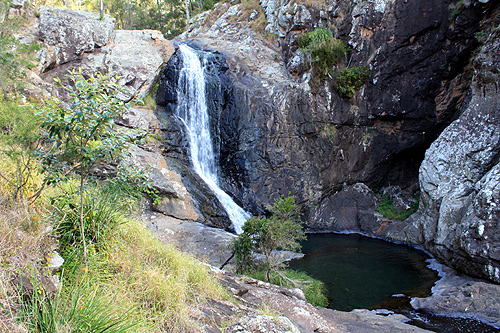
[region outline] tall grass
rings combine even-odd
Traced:
[[[142,329],[148,332],[168,332],[197,331],[197,325],[190,317],[190,313],[207,297],[220,298],[226,295],[215,279],[209,272],[207,267],[193,258],[159,242],[141,223],[131,218],[138,205],[134,205],[135,193],[130,193],[128,187],[115,184],[106,186],[102,185],[87,189],[92,195],[84,200],[85,210],[89,216],[86,233],[92,241],[86,267],[83,262],[81,250],[78,246],[78,229],[71,223],[79,209],[76,196],[65,196],[64,209],[55,212],[60,221],[55,230],[63,235],[67,245],[63,254],[66,260],[63,267],[68,281],[74,283],[83,279],[93,288],[115,294],[115,302],[126,305],[131,311],[131,317],[137,322],[141,323],[136,330]],[[67,185],[67,191],[71,190],[72,185]]]
[[[326,295],[326,287],[323,282],[315,279],[303,272],[290,269],[288,269],[270,273],[271,277],[270,282],[277,285],[292,288],[298,288],[302,290],[308,302],[313,305],[326,307],[328,304],[328,299]],[[255,270],[246,273],[252,277],[264,281],[266,278],[266,274],[265,270]]]
[[[92,289],[84,283],[80,283],[69,290],[61,290],[53,297],[49,295],[40,287],[35,289],[27,301],[21,302],[22,308],[20,312],[20,317],[24,321],[29,332],[107,332],[111,333],[132,332],[139,326],[139,322],[134,321],[130,314],[130,310],[122,308],[119,303],[115,302],[115,296],[98,289]]]
[[[129,212],[131,198],[124,197],[120,197],[120,193],[116,187],[93,185],[89,185],[83,195],[84,232],[90,247],[101,247],[105,241],[118,226],[125,221],[125,217],[123,213]],[[53,210],[52,218],[55,224],[55,233],[59,236],[60,242],[60,246],[64,251],[67,247],[80,248],[83,244],[81,233],[81,229],[79,228],[80,218],[79,188],[72,183],[70,183],[63,187],[63,192],[59,195],[51,198]]]

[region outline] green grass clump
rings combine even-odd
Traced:
[[[23,214],[19,207],[9,210],[0,209],[0,304],[10,311],[9,325],[0,322],[0,330],[12,331],[12,325],[20,325],[30,332],[194,332],[201,330],[190,315],[206,298],[221,299],[230,298],[205,265],[194,258],[158,241],[142,224],[130,217],[138,213],[139,206],[137,200],[138,192],[123,184],[109,183],[89,184],[87,188],[88,195],[84,202],[86,215],[90,217],[85,229],[91,242],[85,263],[78,232],[71,223],[79,211],[76,181],[72,180],[55,188],[48,188],[41,199]],[[40,276],[47,274],[48,252],[56,248],[65,260],[59,276],[64,287],[54,295],[46,292]],[[11,284],[12,276],[18,276],[19,272],[35,285],[34,293],[27,293]],[[60,239],[62,243],[47,250],[51,244],[48,240]],[[50,235],[45,234],[48,221],[54,225]],[[24,223],[32,225],[29,232],[22,232],[21,227]],[[43,213],[38,214],[32,209],[36,209]],[[22,265],[28,259],[32,261]]]
[[[326,77],[336,64],[337,65],[345,56],[347,51],[344,42],[333,37],[332,32],[328,29],[318,28],[310,32],[307,32],[298,36],[297,42],[300,48],[305,54],[309,56],[309,61],[314,71],[322,77]]]
[[[334,84],[334,88],[341,98],[352,98],[354,95],[365,82],[369,75],[367,68],[364,66],[359,66],[352,68],[346,68],[341,70],[335,75]]]
[[[308,302],[315,306],[319,306],[326,307],[328,304],[328,299],[326,295],[326,288],[323,282],[313,278],[307,274],[303,272],[290,269],[286,269],[271,273],[271,278],[270,282],[277,285],[292,288],[298,288],[302,290]],[[246,273],[246,274],[256,279],[262,280],[266,280],[266,270],[254,270]]]
[[[38,287],[26,301],[21,303],[22,309],[20,316],[29,332],[96,332],[111,333],[134,332],[140,324],[130,316],[130,312],[126,309],[121,308],[120,304],[115,303],[113,294],[91,288],[88,284],[83,283],[74,287],[69,291],[61,290],[53,297],[45,293],[42,287]]]
[[[107,238],[121,224],[125,222],[125,218],[123,212],[128,210],[128,205],[130,200],[120,196],[121,193],[113,187],[107,186],[100,186],[92,185],[84,193],[83,201],[84,227],[85,236],[90,246],[102,247]],[[78,248],[83,245],[81,234],[81,229],[79,228],[80,218],[79,190],[77,186],[70,184],[65,186],[63,193],[51,199],[53,207],[53,218],[56,223],[56,231],[60,240],[60,246],[63,250],[67,247]]]
[[[384,196],[381,201],[376,210],[385,217],[390,218],[388,219],[403,221],[417,211],[419,204],[419,198],[417,197],[413,203],[411,208],[404,210],[398,210],[393,204],[393,200],[388,196]]]

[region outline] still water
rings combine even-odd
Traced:
[[[500,330],[473,319],[456,318],[434,315],[417,311],[411,307],[410,302],[411,297],[425,297],[430,295],[431,288],[438,277],[437,273],[427,268],[429,256],[423,252],[408,246],[395,244],[354,234],[309,234],[307,240],[302,245],[302,252],[307,255],[301,259],[290,262],[290,268],[303,271],[315,278],[324,282],[328,288],[329,308],[346,311],[354,309],[388,309],[404,315],[410,319],[408,323],[428,330],[443,333],[498,333]]]
[[[307,240],[303,244],[302,252],[307,255],[302,259],[290,262],[290,268],[305,271],[311,276],[324,282],[328,290],[329,307],[334,309],[348,311],[358,308],[372,309],[393,307],[399,300],[403,301],[409,297],[424,297],[429,295],[432,286],[438,277],[436,272],[427,268],[429,256],[423,252],[404,245],[399,245],[380,240],[353,234],[346,235],[340,234],[309,234]]]

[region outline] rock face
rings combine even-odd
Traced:
[[[218,4],[214,10],[218,18],[210,23],[208,14],[197,17],[182,37],[202,49],[216,50],[224,54],[229,68],[225,74],[234,84],[217,121],[221,127],[220,159],[224,188],[255,214],[279,195],[293,194],[302,205],[305,216],[313,218],[322,216],[314,228],[344,231],[345,226],[323,213],[331,197],[347,185],[361,182],[373,187],[394,184],[404,187],[416,181],[420,163],[428,146],[459,111],[466,99],[470,72],[468,62],[478,43],[474,35],[485,12],[490,13],[494,5],[474,1],[460,9],[458,16],[451,17],[448,0],[432,1],[337,1],[324,8],[284,1],[261,1],[261,9],[249,9],[242,5]],[[363,65],[369,68],[370,78],[352,99],[343,99],[334,91],[332,81],[318,82],[312,79],[296,42],[298,34],[316,27],[328,27],[353,50],[338,68]],[[265,31],[279,35],[277,41],[264,40],[250,28],[258,26],[264,21]]]
[[[497,328],[500,328],[500,286],[495,284],[488,283],[459,274],[451,268],[442,266],[434,262],[431,265],[440,272],[441,278],[432,289],[432,295],[425,298],[416,298],[412,299],[411,304],[415,309],[427,311],[438,315],[467,317],[480,320]]]
[[[40,13],[40,39],[45,43],[41,55],[41,69],[43,79],[48,82],[53,83],[53,78],[60,77],[64,84],[68,84],[65,74],[71,70],[81,68],[86,75],[99,73],[111,76],[119,76],[119,83],[128,91],[121,98],[127,100],[135,96],[143,97],[151,91],[153,83],[161,68],[170,57],[173,52],[173,48],[160,32],[152,30],[130,31],[120,30],[114,31],[114,20],[106,16],[102,21],[95,14],[66,10],[51,9],[43,6]]]
[[[185,37],[197,37],[194,43],[202,48],[217,49],[225,54],[229,69],[225,74],[233,81],[233,88],[224,95],[223,110],[212,113],[221,135],[220,152],[225,188],[255,213],[273,198],[291,192],[298,201],[312,204],[302,210],[312,229],[371,231],[381,235],[424,245],[442,260],[464,271],[500,282],[496,229],[498,217],[496,209],[498,173],[498,82],[495,38],[491,37],[473,68],[476,73],[471,96],[467,99],[467,82],[471,75],[466,68],[472,51],[478,45],[473,32],[479,28],[481,11],[494,11],[492,5],[473,2],[452,20],[446,2],[398,1],[375,2],[367,1],[348,8],[341,2],[323,14],[302,6],[263,4],[268,24],[265,28],[280,35],[285,65],[300,55],[295,42],[297,31],[325,24],[323,17],[330,15],[336,20],[337,36],[345,38],[354,51],[351,56],[352,63],[369,65],[371,73],[370,80],[352,101],[341,100],[326,82],[314,95],[306,75],[293,77],[270,56],[272,49],[259,41],[241,24],[237,29],[229,23],[246,15],[241,5],[222,8],[224,13],[205,33],[193,28]],[[459,110],[467,105],[469,109],[428,149],[420,173],[422,204],[420,213],[407,224],[387,223],[373,215],[376,200],[368,189],[343,184],[360,181],[373,185],[390,179],[404,184],[409,169],[418,165],[419,155]]]
[[[224,91],[221,109],[213,113],[214,131],[220,134],[220,159],[224,188],[254,213],[258,213],[277,196],[291,193],[302,206],[303,215],[313,229],[370,231],[382,236],[422,244],[441,260],[465,272],[500,282],[500,254],[496,232],[499,218],[497,209],[499,180],[498,57],[497,33],[490,37],[475,61],[471,62],[473,51],[478,47],[482,28],[487,29],[487,20],[497,15],[500,4],[487,1],[472,1],[456,4],[450,1],[391,0],[387,1],[336,2],[324,9],[282,1],[262,1],[262,10],[250,10],[243,5],[220,4],[214,10],[219,14],[216,22],[209,22],[207,15],[198,17],[182,37],[202,49],[217,50],[224,54],[228,69],[220,73],[232,82],[232,87]],[[331,80],[319,84],[312,79],[296,42],[298,34],[316,27],[328,27],[353,50],[341,67],[363,65],[369,68],[370,78],[351,100],[343,99],[335,93]],[[444,128],[442,135],[430,146],[420,169],[421,205],[419,213],[405,223],[392,223],[373,214],[377,199],[357,182],[374,187],[390,183],[405,186],[414,181],[425,150]],[[264,30],[278,34],[277,44],[261,39],[252,29],[258,20],[266,22]],[[472,88],[468,85],[474,73]],[[445,127],[458,118],[449,128]]]
[[[419,211],[403,228],[403,233],[394,231],[395,226],[389,227],[386,234],[393,237],[406,238],[410,241],[423,244],[440,259],[469,274],[500,282],[500,238],[497,231],[500,226],[500,212],[498,205],[500,198],[500,97],[498,88],[500,80],[500,34],[496,28],[486,42],[474,63],[474,78],[472,84],[472,97],[465,112],[442,133],[425,154],[425,158],[420,168],[421,203]]]
[[[108,42],[114,29],[115,20],[106,15],[104,20],[99,20],[99,16],[91,13],[67,10],[59,10],[41,6],[40,9],[40,39],[47,47],[46,51],[43,55],[42,66],[42,71],[46,71],[57,66],[76,59],[86,52],[92,52],[94,49],[104,47]]]

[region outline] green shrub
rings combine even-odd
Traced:
[[[234,241],[232,245],[232,249],[235,256],[239,271],[242,272],[255,268],[254,253],[260,253],[264,255],[264,262],[261,266],[266,270],[268,276],[267,279],[269,281],[271,272],[279,269],[284,266],[281,259],[276,250],[286,250],[293,251],[300,250],[301,245],[299,241],[305,239],[306,235],[302,232],[302,228],[299,217],[299,212],[293,196],[285,197],[283,196],[276,200],[273,206],[267,208],[274,214],[269,217],[256,217],[247,220],[243,227],[243,233],[238,236]]]
[[[309,58],[309,62],[315,73],[323,79],[327,77],[335,65],[336,65],[346,56],[346,48],[344,42],[333,37],[332,32],[328,29],[318,28],[310,32],[307,32],[299,36],[297,40],[299,46]]]
[[[334,84],[334,88],[341,98],[352,98],[353,96],[365,82],[369,75],[367,68],[364,66],[360,66],[352,68],[346,68],[341,70],[335,75]]]
[[[271,275],[270,282],[277,285],[292,288],[298,288],[302,290],[308,302],[315,306],[319,306],[326,307],[328,304],[328,299],[326,295],[326,288],[324,283],[315,279],[303,272],[289,269],[272,272]],[[266,270],[254,270],[248,272],[247,275],[260,280],[266,280]]]
[[[32,153],[38,143],[37,141],[39,122],[35,116],[32,108],[27,105],[23,105],[22,101],[18,99],[5,100],[0,97],[0,193],[6,197],[10,197],[14,202],[23,202],[25,199],[29,199],[40,188],[42,179],[37,171],[37,163]]]
[[[395,207],[393,203],[393,199],[388,196],[384,196],[378,206],[377,211],[385,217],[394,220],[398,220],[403,221],[411,215],[417,211],[419,204],[419,197],[416,197],[412,204],[411,208],[404,210],[399,210]]]

